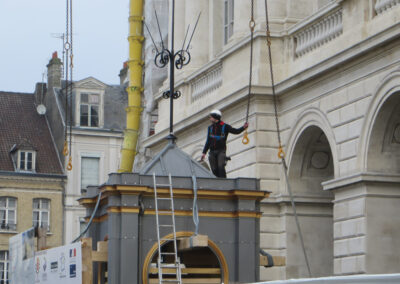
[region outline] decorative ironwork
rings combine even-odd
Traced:
[[[170,97],[170,91],[164,91],[162,97],[165,99],[169,99]],[[181,96],[181,92],[179,91],[175,91],[173,97],[173,99],[176,99],[180,97]]]
[[[176,139],[173,133],[173,100],[178,98],[182,95],[180,91],[174,91],[174,69],[181,69],[185,66],[189,64],[191,57],[189,50],[190,45],[200,17],[201,13],[199,13],[197,20],[186,47],[185,46],[186,40],[189,32],[190,26],[188,26],[182,46],[182,48],[176,52],[174,50],[174,20],[175,0],[172,0],[171,19],[170,49],[165,47],[163,41],[159,22],[157,12],[155,11],[156,20],[160,37],[161,47],[162,48],[158,49],[148,27],[145,22],[145,26],[149,34],[154,46],[156,53],[154,60],[155,65],[160,68],[165,68],[169,63],[170,72],[169,76],[170,84],[170,89],[164,92],[162,96],[165,99],[170,99],[170,135],[166,138],[174,140]]]

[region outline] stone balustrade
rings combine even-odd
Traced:
[[[191,93],[191,97],[193,102],[205,96],[215,90],[219,88],[222,84],[222,63],[218,63],[218,64],[213,66],[209,69],[205,70],[201,75],[195,77],[195,79],[190,82],[192,92]]]
[[[383,13],[384,11],[388,10],[397,5],[400,4],[400,0],[377,0],[375,6],[375,10],[377,14]]]
[[[335,12],[328,15],[315,22],[310,26],[306,27],[294,35],[296,43],[295,52],[296,57],[299,57],[312,50],[328,42],[336,37],[341,34],[343,30],[342,17],[342,9],[340,9]]]

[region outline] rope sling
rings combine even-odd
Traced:
[[[272,90],[276,128],[278,143],[278,156],[281,160],[286,183],[292,206],[295,219],[296,225],[302,248],[303,253],[308,271],[309,277],[312,277],[311,271],[308,259],[305,248],[303,236],[301,230],[297,212],[292,192],[289,181],[287,172],[288,170],[282,145],[277,107],[277,98],[275,90],[275,86],[273,72],[273,68],[271,46],[271,37],[270,33],[269,24],[268,11],[267,0],[265,0],[265,7],[266,29],[266,39],[268,54],[268,64],[270,68],[270,75]],[[254,0],[251,0],[251,15],[249,23],[250,33],[250,60],[249,81],[247,101],[246,119],[246,123],[248,122],[249,112],[252,81],[253,48],[254,34],[255,23],[254,18]],[[249,142],[248,134],[246,128],[242,141],[243,144],[248,144]]]
[[[252,82],[252,77],[253,51],[254,31],[255,26],[254,15],[254,0],[251,0],[251,15],[249,23],[250,33],[250,57],[249,76],[248,93],[247,100],[246,119],[246,123],[248,123],[249,112]],[[243,144],[248,144],[250,140],[249,141],[247,129],[245,129],[242,141]]]
[[[268,0],[265,0],[265,7],[266,29],[266,35],[267,41],[268,55],[270,70],[270,74],[272,90],[274,106],[275,118],[277,134],[278,142],[278,156],[281,160],[286,183],[292,206],[295,219],[296,225],[300,240],[308,272],[310,278],[312,275],[309,262],[305,248],[303,237],[294,200],[287,173],[288,169],[281,141],[281,137],[279,123],[277,107],[277,98],[275,90],[275,86],[273,72],[273,68],[271,46],[271,38],[269,26],[268,9],[267,4]]]
[[[66,83],[65,92],[65,133],[64,131],[65,138],[63,152],[63,156],[69,156],[67,167],[68,172],[72,170],[72,157],[71,152],[72,142],[72,98],[73,66],[73,57],[72,24],[72,0],[66,0],[66,40],[64,44],[64,48],[66,56],[65,59],[65,79]],[[68,121],[69,123],[69,146],[68,143]],[[69,95],[69,88],[71,85],[71,94]],[[68,101],[68,95],[70,96],[71,102]],[[70,77],[71,84],[68,82]],[[70,63],[68,62],[70,58]]]

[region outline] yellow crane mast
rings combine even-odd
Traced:
[[[136,153],[136,149],[139,133],[141,109],[141,95],[143,91],[142,80],[142,71],[144,63],[142,60],[142,47],[144,39],[143,32],[143,0],[130,0],[129,31],[128,42],[129,40],[129,59],[128,63],[129,77],[129,85],[127,89],[128,95],[128,107],[126,108],[127,118],[127,125],[124,134],[124,139],[121,154],[122,154],[120,166],[118,172],[131,172]]]

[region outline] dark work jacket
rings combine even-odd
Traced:
[[[226,144],[227,138],[229,133],[235,134],[239,134],[244,131],[244,127],[236,128],[234,128],[228,124],[224,123],[223,121],[218,121],[220,122],[214,123],[208,127],[207,132],[207,139],[205,145],[203,149],[203,153],[206,154],[208,150],[213,151],[217,150],[220,151],[226,151]],[[221,132],[224,127],[224,133]]]

